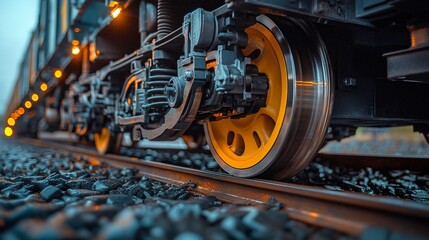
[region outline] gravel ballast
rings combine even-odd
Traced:
[[[12,140],[0,139],[0,239],[7,239],[180,239],[340,239],[351,239],[355,238],[331,229],[319,228],[292,220],[281,210],[282,206],[274,200],[260,206],[247,206],[222,203],[213,197],[196,195],[192,191],[196,186],[191,182],[178,186],[166,184],[139,175],[135,169],[115,169],[91,159],[65,152],[26,145]]]
[[[317,158],[306,167],[302,172],[288,180],[287,182],[312,186],[322,187],[330,190],[358,192],[370,195],[378,195],[396,198],[413,200],[414,201],[429,204],[429,172],[419,172],[401,169],[402,170],[375,170],[369,167],[359,168],[352,168],[339,165],[334,165],[322,159]],[[207,153],[191,153],[183,151],[172,151],[135,148],[122,148],[119,154],[138,158],[145,161],[157,161],[180,166],[203,170],[218,172],[224,172],[219,166],[211,155]]]

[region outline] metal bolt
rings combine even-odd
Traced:
[[[352,77],[348,78],[345,78],[344,81],[343,80],[345,86],[348,87],[352,87],[356,86],[357,82],[358,81],[354,78],[350,78]]]
[[[191,70],[186,70],[185,74],[185,78],[187,82],[188,81],[192,80],[193,76],[193,71]]]

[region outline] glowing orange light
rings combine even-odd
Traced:
[[[39,96],[36,94],[32,94],[32,96],[31,97],[34,102],[38,101],[39,100]]]
[[[13,126],[15,125],[15,119],[11,118],[10,119],[9,117],[7,121],[8,125]]]
[[[80,41],[78,40],[72,40],[71,43],[73,46],[78,46],[80,43]]]
[[[89,45],[89,57],[90,61],[95,61],[97,57],[100,53],[100,51],[96,49],[96,47],[95,42],[91,42]]]
[[[40,86],[40,88],[42,91],[46,91],[48,89],[48,85],[46,83],[42,83]]]
[[[5,136],[9,137],[12,136],[13,132],[12,128],[8,127],[7,126],[4,130],[4,132]]]
[[[19,116],[18,114],[14,112],[14,113],[11,114],[11,119],[12,117],[15,121]]]
[[[24,104],[27,109],[28,107],[28,109],[32,107],[32,103],[30,101],[26,101]]]
[[[23,107],[20,107],[18,110],[19,114],[21,114],[21,115],[25,113],[25,111]]]
[[[111,1],[108,6],[109,8],[113,8],[119,5],[120,4],[116,1]]]
[[[71,50],[72,54],[74,55],[78,55],[80,53],[80,49],[79,46],[73,46]]]
[[[114,19],[118,17],[122,10],[122,8],[118,6],[119,7],[114,8],[111,12],[112,13],[110,13],[113,19]]]
[[[74,32],[79,33],[81,31],[80,28],[74,28]]]
[[[62,77],[63,73],[60,69],[56,69],[54,72],[54,77],[58,79]]]

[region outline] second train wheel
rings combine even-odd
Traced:
[[[267,94],[266,105],[257,112],[240,119],[226,119],[206,123],[204,127],[208,144],[216,160],[222,168],[231,174],[242,177],[250,177],[260,175],[266,178],[275,179],[283,179],[293,176],[306,167],[318,151],[324,140],[326,131],[329,124],[333,100],[333,80],[331,73],[330,65],[325,47],[319,35],[312,26],[303,21],[288,19],[283,19],[276,22],[266,16],[262,15],[257,18],[258,22],[246,30],[249,39],[247,48],[243,50],[244,55],[250,55],[254,56],[252,63],[258,67],[259,71],[266,74],[269,82],[269,88]],[[255,52],[260,54],[255,58]]]
[[[117,132],[115,132],[111,130],[107,127],[103,127],[99,133],[95,133],[94,136],[94,140],[95,146],[98,152],[102,154],[111,153],[118,153],[121,146],[123,135],[123,133]]]

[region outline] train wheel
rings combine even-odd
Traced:
[[[123,135],[122,133],[118,133],[114,132],[105,126],[104,128],[102,128],[100,132],[94,134],[94,138],[95,146],[98,152],[102,154],[111,153],[118,153],[121,146]]]
[[[312,159],[319,149],[324,140],[331,113],[333,95],[331,89],[333,84],[328,57],[325,47],[318,33],[306,22],[289,19],[281,20],[278,25],[272,20],[266,16],[260,15],[256,24],[246,29],[249,39],[247,48],[243,50],[245,56],[258,54],[251,62],[258,67],[259,71],[265,73],[269,82],[269,87],[265,106],[256,113],[240,119],[226,119],[206,123],[204,127],[208,144],[216,160],[222,168],[231,174],[242,177],[250,177],[260,175],[267,178],[276,179],[283,179],[293,176],[303,169]]]

